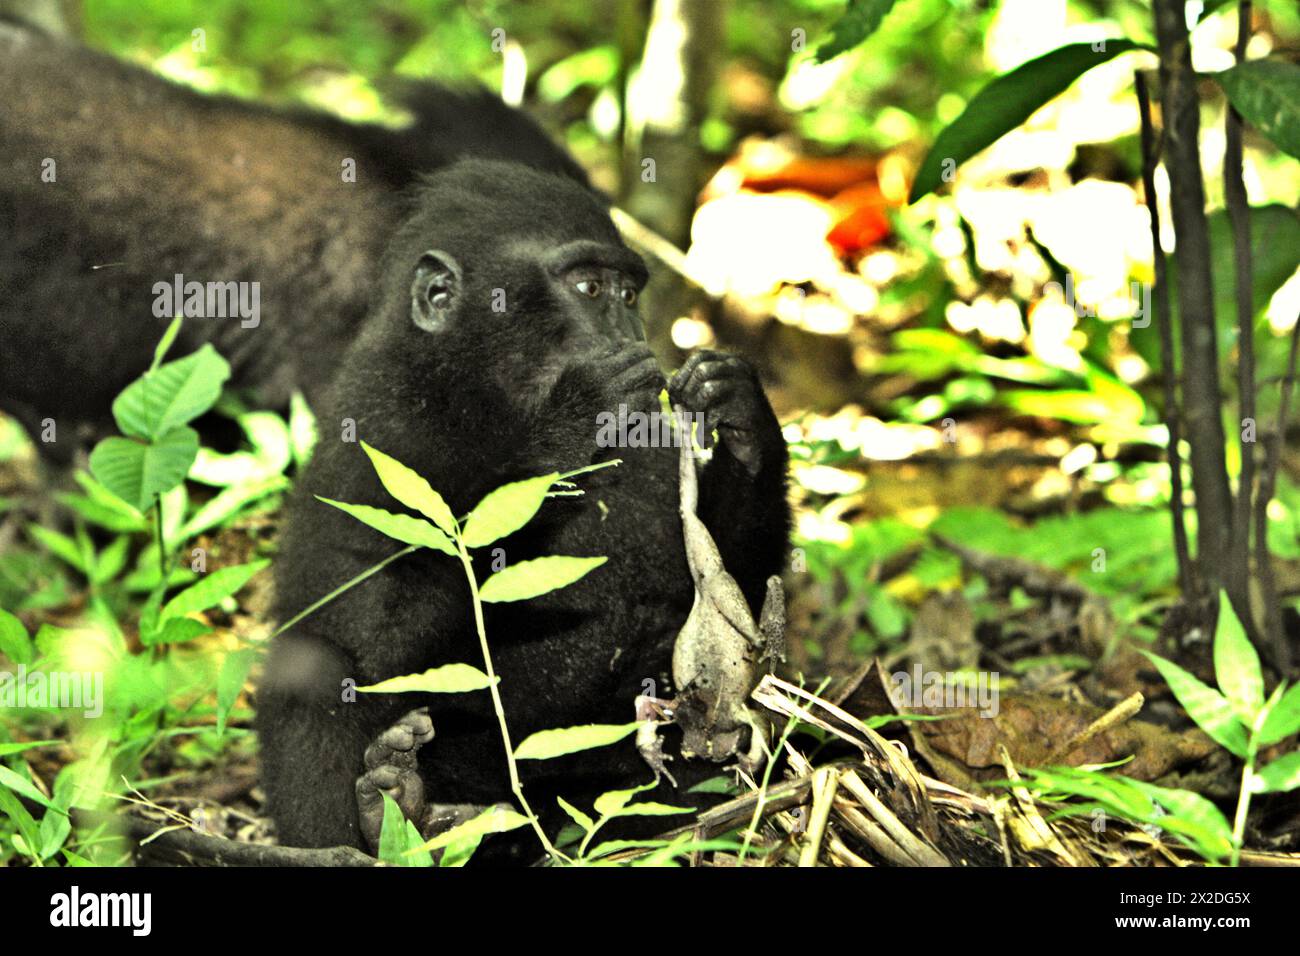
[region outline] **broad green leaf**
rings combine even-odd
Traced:
[[[220,396],[222,383],[230,376],[229,364],[209,345],[205,345],[196,352],[181,359],[161,365],[127,386],[113,402],[112,411],[120,431],[125,435],[143,439],[156,439],[184,425],[212,407]]]
[[[421,840],[416,829],[404,816],[399,806],[388,793],[381,793],[384,809],[378,852],[378,859],[385,863],[405,867],[432,867],[432,857],[428,852],[419,850]]]
[[[181,644],[212,632],[211,627],[196,619],[184,617],[174,617],[159,624],[150,630],[141,629],[140,633],[141,643],[147,647]]]
[[[1251,784],[1252,791],[1257,793],[1268,792],[1278,793],[1291,791],[1300,788],[1300,751],[1293,751],[1258,770]]]
[[[476,667],[462,663],[454,663],[427,670],[422,673],[401,676],[385,680],[378,683],[356,688],[362,693],[402,693],[413,692],[436,693],[461,693],[487,689],[494,681]]]
[[[411,469],[363,441],[361,445],[385,488],[396,500],[428,517],[437,527],[449,536],[454,534],[456,526],[454,516],[442,496],[431,487],[428,481]]]
[[[1261,747],[1270,746],[1291,735],[1300,731],[1300,682],[1288,689],[1273,706],[1258,735],[1258,742]]]
[[[909,200],[914,202],[937,188],[944,179],[945,164],[955,168],[1024,122],[1039,108],[1062,92],[1086,71],[1124,52],[1146,48],[1128,40],[1112,39],[1105,41],[1105,51],[1095,51],[1090,43],[1069,44],[1024,64],[992,81],[973,97],[962,114],[939,134],[914,181]]]
[[[1132,780],[1133,785],[1148,795],[1167,811],[1166,815],[1153,818],[1149,821],[1172,833],[1185,837],[1201,848],[1207,855],[1221,858],[1230,854],[1232,847],[1231,828],[1221,811],[1208,799],[1190,791],[1165,788],[1142,781]]]
[[[608,559],[601,557],[546,556],[509,565],[487,579],[480,587],[480,597],[483,602],[498,603],[525,600],[562,588],[577,581]]]
[[[199,442],[197,433],[189,427],[179,427],[160,435],[155,441],[147,443],[116,436],[105,439],[96,445],[90,457],[90,471],[108,490],[141,511],[149,510],[156,497],[178,485],[183,481],[198,452]]]
[[[1219,688],[1232,704],[1242,722],[1248,726],[1253,724],[1255,716],[1264,702],[1264,684],[1258,654],[1250,643],[1225,591],[1221,591],[1219,598],[1219,614],[1213,648],[1216,678]]]
[[[162,622],[213,607],[223,600],[239,591],[256,574],[270,564],[269,560],[258,560],[246,564],[233,566],[210,572],[193,585],[172,598],[162,609],[160,618]]]
[[[596,822],[588,815],[561,797],[557,797],[557,802],[570,818],[584,831],[589,833],[596,826]]]
[[[242,690],[256,656],[256,648],[249,647],[226,654],[223,660],[217,683],[217,735],[223,734],[229,714]]]
[[[540,508],[550,487],[559,477],[558,472],[503,485],[486,495],[473,510],[464,523],[462,536],[466,546],[471,548],[482,547],[517,531],[529,522]]]
[[[406,515],[395,514],[378,508],[335,501],[318,495],[317,499],[341,510],[374,529],[394,539],[410,545],[430,548],[455,557],[458,553],[449,538],[429,522]]]
[[[480,838],[490,834],[504,832],[529,825],[529,818],[515,811],[499,807],[490,807],[478,816],[447,831],[422,844],[421,849],[430,851],[442,848],[469,838]]]
[[[883,19],[895,5],[896,0],[849,0],[848,7],[833,27],[831,38],[819,47],[816,54],[817,63],[824,62],[861,44],[875,32]]]
[[[1215,76],[1234,108],[1277,147],[1290,155],[1300,158],[1300,66],[1281,59],[1256,59],[1243,62]]]
[[[546,760],[572,753],[608,746],[618,742],[635,732],[640,723],[634,722],[627,724],[611,725],[593,724],[539,731],[526,738],[516,749],[516,759]]]
[[[1235,714],[1229,700],[1174,663],[1143,650],[1144,655],[1154,664],[1190,717],[1206,734],[1234,754],[1244,758],[1248,751],[1247,731]]]
[[[180,330],[183,319],[182,314],[177,314],[170,323],[155,348],[149,371],[154,371],[159,367],[175,340]]]
[[[18,664],[30,664],[34,658],[35,651],[26,629],[17,617],[4,609],[0,609],[0,653]]]

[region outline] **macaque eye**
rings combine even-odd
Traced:
[[[601,293],[602,289],[602,285],[599,280],[591,279],[585,279],[576,283],[576,289],[582,294],[590,298],[597,298]]]
[[[621,292],[621,299],[625,306],[630,307],[635,306],[637,299],[637,293],[635,289],[629,288],[624,288]]]

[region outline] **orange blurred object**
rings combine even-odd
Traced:
[[[847,187],[835,195],[830,202],[837,215],[836,222],[827,236],[828,241],[843,255],[860,252],[873,246],[889,236],[892,230],[887,211],[889,205],[875,180]]]
[[[742,143],[738,151],[715,175],[702,193],[702,201],[743,193],[803,195],[810,200],[826,203],[833,212],[832,225],[825,238],[839,257],[859,254],[892,235],[888,209],[899,203],[887,198],[880,185],[881,159],[863,156],[817,157],[796,155],[783,141],[751,139]]]

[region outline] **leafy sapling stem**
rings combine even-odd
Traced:
[[[549,857],[553,859],[566,859],[550,841],[525,796],[519,774],[513,745],[486,634],[481,597],[469,554],[459,526],[453,529],[457,549],[470,588],[476,629],[486,673],[490,679],[489,690],[498,722],[506,756],[512,792],[528,819],[531,826]]]

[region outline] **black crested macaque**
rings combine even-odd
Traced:
[[[457,92],[419,83],[401,92],[414,124],[400,130],[350,123],[312,112],[280,110],[183,88],[145,70],[12,24],[0,22],[0,318],[0,409],[16,416],[34,435],[47,417],[58,425],[58,441],[39,447],[54,459],[70,460],[80,431],[87,440],[111,423],[110,405],[117,392],[145,369],[172,313],[157,314],[155,283],[222,283],[209,303],[227,316],[188,319],[176,355],[212,340],[233,366],[233,384],[254,389],[260,404],[283,407],[292,388],[301,388],[314,406],[368,310],[384,246],[406,213],[401,194],[419,175],[465,156],[505,159],[560,173],[586,184],[584,172],[527,117],[485,91]],[[232,293],[252,305],[252,283],[257,283],[257,317],[237,315]],[[355,162],[355,181],[348,181],[346,161]]]
[[[381,487],[360,446],[331,436],[345,419],[355,420],[356,436],[419,471],[460,515],[502,483],[616,458],[623,464],[578,478],[583,496],[549,498],[531,524],[501,543],[508,564],[547,554],[604,555],[609,560],[576,584],[525,603],[486,605],[486,626],[515,743],[537,730],[595,722],[627,723],[640,693],[667,691],[673,642],[694,601],[678,510],[678,451],[671,447],[599,448],[597,415],[611,410],[657,412],[664,379],[645,342],[635,300],[646,274],[641,260],[623,244],[601,200],[573,181],[510,164],[468,161],[432,175],[418,195],[417,209],[392,238],[374,311],[348,354],[320,416],[323,438],[294,496],[276,570],[276,618],[284,620],[401,547],[312,495],[401,510]],[[425,824],[437,805],[509,802],[507,768],[489,695],[364,695],[343,703],[344,680],[365,684],[454,662],[481,664],[469,593],[457,560],[422,550],[400,559],[277,638],[257,701],[267,804],[285,844],[368,846],[382,819],[381,789],[391,792],[411,818]],[[785,491],[787,455],[781,431],[752,367],[737,357],[706,351],[691,357],[668,386],[671,399],[718,429],[720,441],[700,477],[699,512],[752,608],[762,603],[767,577],[780,571],[790,526]],[[557,794],[582,805],[607,788],[649,781],[650,773],[631,741],[559,760],[521,763],[525,792],[554,833]],[[520,832],[490,839],[481,850],[519,859],[541,852],[533,835]],[[491,548],[477,555],[480,581],[491,572]]]

